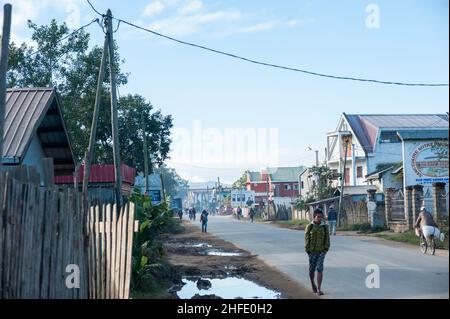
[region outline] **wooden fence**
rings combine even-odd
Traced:
[[[134,203],[126,203],[117,215],[117,206],[109,204],[98,205],[90,207],[88,218],[89,252],[88,250],[89,269],[93,269],[90,277],[90,286],[89,297],[93,299],[128,299],[131,274],[133,232],[137,230],[137,222],[134,221]]]
[[[0,173],[0,298],[21,298],[44,299],[50,298],[67,299],[92,298],[128,298],[131,272],[131,257],[133,233],[136,227],[134,220],[134,203],[126,203],[118,213],[114,206],[100,204],[90,207],[89,214],[85,214],[80,193],[73,188],[59,188],[52,185],[45,187],[39,186],[39,177],[34,169],[21,166],[18,170]]]

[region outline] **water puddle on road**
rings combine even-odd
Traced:
[[[193,297],[212,295],[226,299],[234,299],[238,298],[249,299],[281,299],[281,293],[266,288],[246,279],[238,277],[229,277],[222,279],[216,279],[202,278],[202,280],[208,280],[211,284],[210,288],[206,289],[199,289],[197,286],[197,281],[189,279],[186,277],[181,280],[185,284],[177,294],[180,299],[190,299]]]
[[[242,253],[238,252],[227,252],[219,250],[212,249],[210,250],[205,251],[206,256],[207,255],[214,256],[224,256],[228,257],[237,256],[242,256]]]
[[[189,247],[200,248],[211,248],[212,246],[212,245],[205,243],[194,243],[196,244],[191,244],[185,245]]]

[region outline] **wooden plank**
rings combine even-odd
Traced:
[[[105,222],[106,215],[105,208],[106,210],[106,205],[102,204],[98,206],[102,207],[101,208],[101,215],[102,217],[100,233],[101,233],[101,253],[102,257],[101,261],[102,275],[102,299],[106,299],[106,256],[107,252],[106,243],[106,220]]]
[[[5,198],[4,194],[7,188],[6,187],[6,174],[2,171],[0,169],[0,297],[2,296],[3,286],[3,265],[4,243],[4,232],[3,217],[5,213]]]
[[[88,248],[89,256],[89,269],[90,291],[89,291],[91,299],[95,299],[95,275],[94,246],[95,243],[94,238],[94,233],[93,229],[94,227],[93,212],[94,208],[92,207],[88,207],[89,219],[89,250]]]
[[[16,242],[14,236],[15,226],[14,228],[15,220],[15,213],[17,210],[17,201],[16,197],[17,189],[17,180],[13,179],[9,196],[11,201],[9,209],[8,209],[6,222],[7,226],[7,249],[6,253],[8,258],[6,260],[6,285],[7,283],[6,292],[6,298],[15,298],[13,297],[15,286],[14,288],[13,273],[13,264],[15,261],[15,244]]]
[[[93,227],[93,207],[88,207],[88,212],[87,210],[88,216],[88,230],[87,228],[88,234],[88,239],[89,243],[88,248],[88,265],[89,285],[89,298],[91,299],[95,299],[95,282],[94,259],[94,250]]]
[[[124,291],[125,281],[126,267],[125,267],[127,251],[127,236],[128,224],[129,204],[127,203],[123,205],[122,214],[122,232],[121,239],[122,237],[121,247],[121,251],[120,268],[119,273],[120,277],[119,282],[119,297],[120,299],[124,299]]]
[[[112,256],[111,249],[112,245],[111,238],[112,217],[109,205],[110,204],[104,203],[105,215],[105,230],[106,234],[105,261],[105,298],[110,300],[111,296],[110,288],[111,290],[111,260]]]
[[[115,297],[116,283],[115,279],[116,255],[116,248],[117,226],[117,218],[116,207],[117,203],[112,206],[112,221],[111,244],[111,255],[112,253],[111,262],[111,267],[110,271],[111,279],[111,299],[117,298]]]
[[[12,191],[13,184],[13,180],[9,177],[11,173],[9,171],[7,175],[6,185],[5,212],[5,222],[3,226],[4,228],[4,238],[3,253],[4,251],[3,264],[4,266],[2,274],[2,282],[3,288],[1,292],[1,298],[3,299],[8,298],[9,291],[9,266],[11,255],[10,256],[11,244],[11,231],[9,225],[10,212],[12,208],[13,196],[13,189]]]
[[[11,285],[12,291],[11,298],[19,298],[20,296],[21,285],[19,268],[20,264],[22,258],[27,257],[26,254],[22,253],[20,245],[21,245],[21,231],[22,217],[24,205],[26,208],[27,200],[24,201],[23,193],[25,190],[27,185],[22,184],[24,183],[16,182],[15,187],[14,195],[15,199],[13,217],[13,225],[12,223],[13,231],[12,256],[11,263],[11,270],[10,274],[11,278]]]
[[[44,187],[49,187],[53,185],[54,183],[54,162],[53,158],[43,158],[43,168],[44,174],[43,179],[44,183]]]
[[[37,213],[35,220],[35,227],[36,235],[33,239],[33,243],[35,244],[35,267],[33,284],[34,290],[33,292],[34,298],[40,298],[41,293],[40,291],[43,268],[42,269],[43,261],[44,235],[45,201],[45,191],[38,186],[38,184],[32,187],[36,188],[37,194],[36,199],[38,200]]]
[[[100,247],[99,226],[99,218],[100,210],[98,205],[95,205],[94,216],[95,225],[94,223],[95,245],[95,260],[96,282],[96,299],[101,299],[101,252]]]
[[[47,294],[48,298],[54,298],[54,293],[56,282],[56,263],[57,247],[58,225],[58,209],[59,191],[56,189],[50,189],[50,202],[51,206],[49,208],[51,212],[50,215],[51,219],[47,225],[49,230],[50,241],[49,254],[49,260],[48,281]]]
[[[52,206],[52,194],[51,190],[43,190],[44,196],[44,204],[43,227],[42,229],[43,233],[43,239],[42,262],[42,277],[40,283],[40,299],[48,299],[48,294],[49,274],[51,254],[51,233],[52,229],[51,224],[53,222],[52,213],[53,213]]]
[[[122,240],[122,236],[123,214],[123,207],[120,207],[119,214],[117,218],[117,225],[116,246],[116,254],[115,275],[114,273],[116,287],[115,285],[115,297],[116,299],[120,298],[119,294],[120,288],[120,265],[122,250],[122,245],[121,247]]]
[[[128,203],[129,209],[128,219],[127,242],[127,246],[126,250],[127,254],[125,273],[124,294],[124,299],[130,299],[130,287],[132,268],[132,264],[131,266],[132,259],[134,231],[134,221],[135,207],[134,203],[130,202]]]
[[[35,188],[30,184],[23,184],[20,188],[22,189],[21,204],[19,209],[22,215],[22,224],[24,229],[22,238],[20,241],[20,250],[22,254],[22,257],[19,263],[21,287],[19,293],[21,298],[33,298],[33,286],[32,282],[33,274],[33,267],[30,263],[32,262],[34,256],[33,245],[34,228],[33,221],[35,213]]]

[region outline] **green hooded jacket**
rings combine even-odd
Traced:
[[[306,227],[305,232],[305,251],[308,253],[313,253],[328,252],[330,245],[329,226],[322,221],[320,225],[318,225],[312,222]]]

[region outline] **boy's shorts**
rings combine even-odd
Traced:
[[[316,271],[319,272],[323,272],[323,268],[324,260],[326,252],[322,252],[320,253],[310,253],[309,256],[309,271],[312,272]]]

